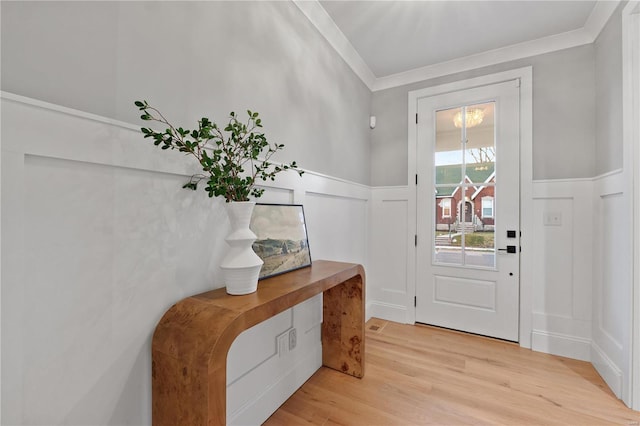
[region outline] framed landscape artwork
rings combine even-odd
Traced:
[[[267,204],[256,203],[250,223],[250,229],[256,234],[257,238],[253,245],[254,252],[265,262],[258,277],[261,279],[280,274],[311,265],[311,259],[303,207],[302,205]]]

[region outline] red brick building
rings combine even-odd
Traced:
[[[477,164],[467,164],[464,177],[462,177],[462,165],[446,165],[436,167],[436,229],[442,231],[454,230],[459,231],[464,226],[467,232],[479,230],[493,231],[495,220],[495,167],[494,163],[479,163]],[[461,184],[468,184],[465,194]]]

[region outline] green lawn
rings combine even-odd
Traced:
[[[495,248],[494,237],[494,232],[475,232],[473,233],[465,235],[466,247],[481,248]],[[458,234],[453,237],[452,246],[460,246],[462,237],[462,236]],[[436,236],[443,235],[447,235],[450,234],[446,231],[436,231]],[[452,231],[452,235],[454,234]]]

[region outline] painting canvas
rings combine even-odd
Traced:
[[[256,204],[251,220],[250,229],[256,234],[257,238],[253,245],[253,249],[264,262],[259,278],[262,279],[311,265],[311,260],[305,221],[303,205]]]

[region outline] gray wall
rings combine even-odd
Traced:
[[[239,112],[251,109],[261,113],[268,139],[287,145],[277,159],[283,161],[297,160],[303,168],[365,184],[370,182],[370,151],[368,122],[371,93],[296,7],[290,2],[9,2],[2,1],[2,90],[133,123],[139,122],[133,100],[146,99],[163,111],[168,118],[186,127],[204,115],[224,123],[232,109]]]
[[[461,73],[455,74],[373,93],[372,114],[377,116],[377,126],[372,132],[371,165],[371,182],[372,186],[407,185],[407,163],[408,159],[407,138],[408,92],[437,85],[531,65],[533,70],[533,179],[581,178],[595,176],[595,90],[594,45],[587,45]]]
[[[229,231],[222,201],[180,189],[188,169],[177,152],[174,160],[153,147],[136,133],[46,109],[28,108],[14,102],[2,111],[2,229],[2,250],[2,424],[60,424],[133,425],[150,424],[151,391],[150,338],[159,317],[175,301],[220,285],[218,267],[227,249],[224,237]],[[241,112],[248,108],[261,112],[269,139],[287,145],[280,161],[297,160],[304,168],[368,185],[370,173],[369,116],[371,93],[292,2],[2,2],[1,6],[1,90],[140,125],[134,99],[148,99],[174,121],[190,128],[203,114],[223,122],[231,109]],[[304,197],[310,234],[317,233],[315,256],[362,262],[366,259],[366,239],[366,202],[318,187],[325,181],[308,174],[299,181],[314,181],[313,196]],[[291,202],[288,190],[267,191],[267,202]],[[289,379],[285,374],[303,364],[292,362],[281,369],[270,369],[271,374]],[[254,392],[280,393],[282,388],[252,386]],[[341,213],[339,220],[325,213],[326,205]],[[336,238],[334,230],[350,229]],[[306,347],[299,339],[298,353]],[[314,316],[313,306],[304,310]],[[339,242],[349,236],[349,245]]]
[[[622,10],[627,2],[622,2],[595,42],[595,76],[596,98],[596,142],[595,151],[596,159],[595,170],[597,175],[622,168],[623,163],[622,112]]]

